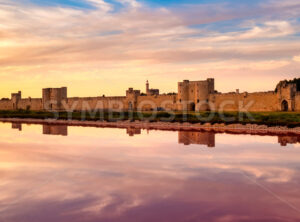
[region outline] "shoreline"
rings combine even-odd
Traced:
[[[206,124],[196,123],[196,124],[185,122],[186,123],[158,122],[136,121],[132,122],[127,120],[125,121],[110,122],[104,121],[92,121],[70,120],[43,119],[32,119],[28,118],[24,119],[20,118],[0,118],[0,122],[7,123],[32,124],[60,125],[87,127],[117,128],[135,128],[151,130],[174,131],[212,131],[218,133],[240,134],[263,135],[288,135],[292,134],[300,136],[300,127],[290,128],[283,126],[276,126],[270,127],[265,125],[249,124],[244,125],[242,124],[216,124],[204,123]]]

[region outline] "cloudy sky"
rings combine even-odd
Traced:
[[[69,96],[124,95],[126,88],[130,86],[144,90],[145,81],[149,79],[151,87],[160,88],[162,92],[177,91],[177,82],[185,79],[200,80],[212,77],[216,79],[216,90],[223,92],[232,91],[239,87],[241,91],[252,91],[273,90],[278,80],[300,77],[300,0],[253,0],[249,1],[233,0],[0,0],[0,97],[9,97],[11,92],[22,90],[23,96],[41,97],[41,88],[67,86]]]

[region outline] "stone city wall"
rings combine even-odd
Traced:
[[[28,99],[22,99],[18,101],[18,109],[29,110],[43,110],[43,106],[42,99],[30,98],[26,98]]]
[[[84,110],[96,110],[107,109],[124,110],[126,106],[125,102],[126,98],[127,97],[72,97],[74,98],[69,98],[65,100],[61,103],[65,103],[68,110],[79,110],[77,111]]]
[[[169,110],[175,110],[176,108],[177,96],[176,94],[174,95],[164,95],[144,96],[139,96],[137,99],[137,108],[138,110],[147,111],[158,109]]]
[[[12,110],[13,109],[13,105],[11,100],[0,100],[0,109],[3,110]]]
[[[274,92],[266,92],[250,93],[244,92],[246,93],[230,93],[220,94],[222,93],[215,94],[211,94],[210,97],[209,101],[212,103],[215,110],[232,111],[236,111],[240,110],[244,107],[249,107],[248,111],[276,111],[280,110],[280,106],[279,106],[277,94]]]
[[[47,88],[42,90],[42,98],[34,99],[30,98],[22,99],[22,95],[21,91],[11,94],[11,99],[4,99],[0,100],[0,110],[15,110],[19,109],[30,110],[56,110],[60,111],[69,110],[67,111],[96,110],[107,109],[119,111],[124,110],[134,110],[149,111],[153,110],[206,111],[212,110],[213,111],[300,111],[300,99],[299,84],[297,79],[289,81],[285,80],[278,83],[274,91],[250,93],[246,92],[241,93],[238,91],[231,93],[219,93],[214,88],[214,79],[209,79],[202,81],[192,81],[186,80],[178,83],[178,93],[162,94],[160,95],[156,93],[146,95],[137,90],[130,88],[126,91],[126,96],[106,97],[77,97],[67,98],[67,87],[55,88]],[[149,84],[147,81],[147,90],[149,91]]]

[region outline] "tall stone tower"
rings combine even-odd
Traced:
[[[146,84],[146,95],[150,96],[159,95],[159,89],[152,89],[151,87],[151,90],[149,86],[149,82],[147,79]]]
[[[150,93],[149,92],[149,81],[147,79],[146,84],[146,94]]]
[[[139,97],[141,93],[140,94],[140,90],[135,90],[132,88],[128,88],[130,89],[126,90],[126,101],[125,108],[127,108],[129,110],[136,110],[137,108],[137,103],[138,97]]]
[[[283,80],[285,81],[280,81],[277,85],[275,90],[277,94],[279,107],[278,106],[278,110],[285,111],[295,111],[295,97],[298,91],[298,87],[297,82],[296,80],[292,81]]]
[[[62,104],[63,100],[67,99],[67,87],[64,87],[60,88],[47,88],[43,89],[42,97],[43,105],[43,109],[48,110],[61,110],[63,109],[63,105]]]
[[[18,104],[21,99],[22,95],[20,90],[18,93],[12,93],[11,95],[12,107],[14,110],[18,109]]]
[[[215,90],[214,85],[214,79],[210,78],[209,79],[202,81],[194,81],[184,80],[183,82],[179,82],[178,85],[178,104],[177,109],[179,110],[194,111],[205,111],[209,110],[209,95],[214,93]]]

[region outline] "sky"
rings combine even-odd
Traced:
[[[10,97],[10,93],[21,90],[23,97],[41,97],[41,88],[68,86],[68,96],[100,96],[104,94],[113,96],[124,95],[127,88],[132,87],[145,91],[145,83],[148,79],[151,87],[160,89],[162,93],[177,92],[177,82],[185,79],[194,80],[203,80],[207,78],[215,78],[216,90],[223,92],[235,91],[235,89],[248,92],[273,90],[280,80],[300,77],[300,0],[294,0],[137,0],[0,0],[0,97]]]

